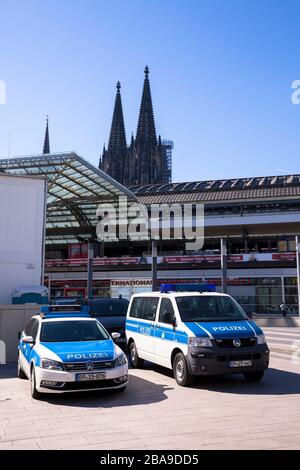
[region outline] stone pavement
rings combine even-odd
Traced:
[[[188,449],[300,449],[300,364],[293,364],[291,360],[274,357],[271,361],[271,366],[261,383],[246,383],[241,375],[224,378],[211,378],[200,381],[192,388],[183,388],[178,386],[168,371],[149,364],[142,370],[130,370],[130,384],[125,393],[119,395],[111,392],[98,392],[59,396],[48,396],[41,401],[32,400],[30,396],[29,381],[16,378],[14,363],[0,367],[0,449]]]

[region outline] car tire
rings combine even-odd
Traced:
[[[31,397],[34,399],[39,399],[41,398],[41,394],[37,391],[36,386],[36,377],[34,367],[32,367],[31,370],[30,377],[31,393]]]
[[[144,363],[144,360],[140,358],[139,358],[136,347],[135,343],[134,341],[130,343],[129,348],[129,357],[130,363],[133,368],[142,368]]]
[[[173,365],[173,369],[174,377],[178,385],[185,387],[192,385],[194,381],[194,376],[191,375],[188,369],[188,366],[185,357],[183,353],[177,353],[174,359]]]
[[[20,365],[20,359],[18,359],[17,370],[17,374],[18,378],[23,379],[27,379],[27,377]]]
[[[259,381],[263,378],[264,374],[264,371],[259,371],[255,372],[248,372],[243,374],[245,379],[248,381],[254,382]]]

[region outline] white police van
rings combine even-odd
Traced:
[[[219,375],[237,373],[242,373],[247,380],[256,381],[261,379],[269,363],[269,351],[263,332],[246,314],[233,298],[229,295],[216,293],[213,285],[197,285],[166,284],[161,286],[161,292],[146,293],[133,295],[129,304],[126,321],[126,335],[131,365],[135,368],[142,367],[144,359],[165,367],[173,369],[175,379],[180,386],[189,386],[193,381],[194,376],[203,375]]]
[[[89,310],[88,306],[73,305],[67,306],[56,305],[41,308],[41,314],[33,316],[29,321],[21,335],[18,347],[18,378],[29,378],[31,383],[31,394],[33,398],[40,398],[43,393],[57,393],[111,389],[121,391],[125,390],[128,380],[128,365],[126,356],[113,340],[119,338],[119,333],[114,333],[110,336],[100,322],[89,315]]]

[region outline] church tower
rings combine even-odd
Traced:
[[[121,86],[118,80],[116,87],[117,90],[116,95],[113,115],[108,146],[107,151],[104,146],[99,163],[99,168],[116,180],[122,183],[124,176],[124,165],[126,157],[127,147],[124,121],[121,96],[120,90]]]
[[[44,141],[43,150],[43,154],[50,154],[50,148],[49,131],[49,118],[47,114],[46,123],[46,127]]]
[[[135,138],[133,134],[128,148],[126,146],[126,139],[120,91],[120,83],[117,84],[117,92],[108,148],[107,150],[104,148],[99,164],[99,168],[127,187],[151,184],[167,183],[171,181],[171,158],[170,154],[172,147],[169,140],[167,145],[161,141],[161,137],[157,137],[156,132],[150,85],[149,76],[149,69],[147,65],[144,70],[145,74],[140,108],[137,129]]]

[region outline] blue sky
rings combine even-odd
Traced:
[[[50,116],[51,151],[74,150],[96,165],[103,145],[108,139],[115,92],[115,82],[120,79],[127,136],[136,130],[142,87],[144,65],[149,64],[153,100],[157,130],[164,138],[174,139],[173,181],[180,181],[291,173],[300,172],[300,107],[291,103],[291,82],[300,78],[300,1],[270,0],[4,0],[0,0],[1,14],[0,41],[0,80],[6,81],[7,105],[0,105],[0,158],[7,158],[11,133],[11,155],[38,154],[42,148],[46,113]]]

